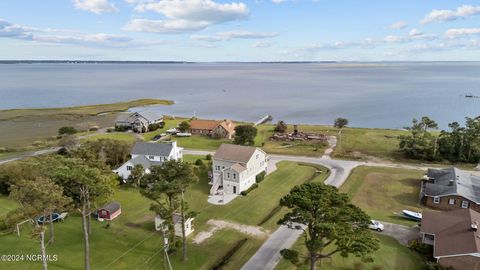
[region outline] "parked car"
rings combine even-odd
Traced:
[[[159,141],[157,140],[161,139],[162,136],[161,135],[157,135],[153,137],[153,141]]]
[[[383,231],[384,229],[384,225],[377,221],[373,220],[371,220],[371,224],[369,225],[369,229],[375,230],[379,232]]]

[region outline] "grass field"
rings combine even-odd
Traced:
[[[1,195],[0,196],[0,219],[4,217],[6,214],[12,210],[16,209],[18,206],[18,204],[9,199],[7,196]]]
[[[116,190],[115,199],[122,204],[122,215],[111,223],[110,229],[105,227],[105,223],[93,222],[93,233],[91,237],[91,255],[92,269],[161,269],[163,265],[161,249],[162,243],[161,237],[153,231],[153,215],[149,210],[150,202],[139,194],[137,190],[130,188],[120,188]],[[227,220],[245,224],[256,225],[277,206],[280,198],[287,193],[293,186],[309,180],[322,181],[326,178],[326,174],[315,175],[316,168],[289,162],[278,163],[278,170],[267,177],[258,188],[244,197],[239,197],[226,206],[216,206],[208,204],[207,200],[209,188],[207,176],[203,174],[199,182],[191,186],[185,196],[191,209],[198,213],[195,222],[195,229],[197,233],[207,229],[206,221],[213,218]],[[56,224],[56,243],[47,247],[48,254],[58,254],[59,261],[50,263],[49,269],[81,269],[83,264],[83,247],[80,216],[72,212],[65,222]],[[220,230],[200,245],[188,243],[189,258],[187,262],[180,262],[179,253],[170,256],[175,269],[209,269],[238,241],[247,236],[232,230]],[[0,254],[38,254],[38,243],[30,238],[27,226],[24,226],[21,238],[12,235],[0,236]],[[223,269],[238,269],[260,246],[265,239],[258,239],[250,237],[246,242]],[[16,263],[0,262],[0,269],[28,269],[41,266],[37,263],[27,262]],[[264,224],[265,228],[272,230],[277,226],[278,215],[274,215],[270,221]],[[205,159],[200,156],[186,156],[185,160],[193,162],[198,158]],[[252,207],[252,205],[262,205],[262,207]]]
[[[363,166],[355,169],[344,184],[341,186],[340,191],[347,193],[351,196],[352,202],[361,208],[374,219],[406,225],[413,225],[417,223],[409,220],[400,216],[402,210],[406,209],[414,211],[419,211],[423,208],[419,203],[420,180],[424,173],[423,171],[402,169],[390,168],[371,167]]]
[[[321,269],[336,270],[348,270],[355,269],[372,270],[376,269],[389,270],[419,270],[423,269],[423,263],[422,259],[419,255],[398,243],[395,239],[378,234],[374,235],[380,240],[380,248],[373,254],[374,258],[374,262],[370,263],[364,263],[359,259],[351,256],[344,258],[337,254],[336,254],[330,259],[324,259]],[[300,269],[305,270],[309,269],[309,265],[305,264],[300,267],[296,267],[286,260],[282,259],[275,269],[280,270]],[[303,239],[296,242],[294,249],[303,253],[306,250],[302,241]]]
[[[134,133],[130,132],[111,132],[113,133],[109,133],[94,135],[90,136],[84,139],[87,140],[92,140],[105,139],[105,138],[123,141],[129,142],[133,142],[136,140],[135,135]]]

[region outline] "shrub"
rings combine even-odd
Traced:
[[[280,252],[280,253],[284,259],[289,261],[293,264],[298,266],[300,264],[299,255],[297,251],[289,249],[282,249]]]
[[[71,135],[77,133],[77,131],[74,127],[70,126],[65,126],[60,128],[59,127],[58,134],[61,135]]]
[[[385,267],[378,265],[376,265],[372,267],[372,270],[383,270],[384,268]]]
[[[147,130],[145,126],[142,126],[141,133],[145,133]]]
[[[212,155],[211,154],[207,154],[206,156],[206,160],[210,160],[208,161],[212,160]]]
[[[128,127],[126,126],[115,126],[115,131],[120,132],[127,131],[128,129]]]
[[[8,229],[8,227],[5,221],[6,220],[0,219],[0,231],[4,231]]]
[[[162,122],[158,123],[159,128],[163,128],[165,126],[165,122]]]
[[[155,124],[149,124],[148,126],[148,130],[150,131],[154,131],[160,128],[159,124],[153,123]]]
[[[242,191],[240,194],[243,196],[245,196],[253,190],[257,188],[258,186],[257,182],[256,184],[255,182],[251,187],[246,190]]]
[[[203,161],[201,159],[197,159],[195,162],[195,165],[200,166],[204,165],[203,164]]]
[[[110,133],[114,131],[116,129],[112,128],[109,128],[105,131],[108,133]]]
[[[431,258],[433,254],[433,246],[419,242],[420,241],[414,240],[416,241],[412,241],[408,246],[410,249],[418,253],[427,258]]]
[[[262,172],[257,175],[256,176],[256,183],[259,183],[263,181],[265,177],[266,174],[264,170],[263,172]]]
[[[435,262],[427,262],[425,265],[424,269],[427,270],[454,270],[454,268],[450,267],[443,266]]]
[[[243,246],[248,239],[246,238],[243,239],[238,241],[222,258],[216,263],[214,267],[212,267],[212,270],[219,270],[223,268],[223,266],[225,266],[233,255]]]

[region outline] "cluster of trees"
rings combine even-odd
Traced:
[[[400,142],[400,149],[406,157],[416,159],[435,161],[447,160],[451,162],[457,162],[478,163],[480,160],[480,116],[475,118],[465,117],[465,126],[461,126],[458,122],[453,122],[448,125],[449,130],[443,130],[438,133],[432,133],[432,131],[438,129],[438,125],[434,120],[423,116],[421,120],[413,119],[412,126],[407,128],[411,134],[399,136]]]
[[[24,161],[7,164],[0,167],[0,183],[7,188],[1,190],[19,203],[21,207],[9,213],[5,221],[7,227],[14,228],[17,223],[24,220],[33,220],[35,225],[33,232],[37,237],[40,247],[40,253],[46,256],[46,247],[54,243],[54,222],[44,223],[37,223],[36,219],[40,216],[51,220],[54,212],[77,210],[82,218],[82,230],[84,235],[85,269],[90,269],[90,252],[89,237],[91,233],[91,213],[99,205],[109,201],[113,193],[113,189],[118,182],[115,175],[101,166],[91,166],[92,162],[78,158],[55,155],[31,159]],[[45,233],[47,229],[48,223],[50,236],[47,244],[45,242]],[[47,269],[47,260],[42,260],[43,269]]]
[[[188,218],[193,217],[196,213],[188,211],[188,205],[185,201],[184,196],[188,186],[198,180],[197,176],[194,172],[192,165],[183,161],[171,160],[163,163],[162,166],[152,166],[149,174],[137,175],[138,179],[138,186],[141,194],[152,201],[150,209],[164,220],[164,226],[167,227],[169,243],[174,245],[169,251],[173,251],[177,245],[175,239],[174,215],[178,212],[181,216],[181,224],[185,224],[185,222]],[[182,257],[185,261],[187,257],[187,242],[185,232],[185,227],[181,225],[182,231]],[[140,172],[143,174],[143,170]]]
[[[344,257],[351,255],[358,257],[365,261],[373,261],[371,254],[379,248],[379,241],[373,236],[368,227],[370,223],[370,217],[359,208],[351,203],[348,194],[338,193],[337,188],[321,183],[308,183],[293,188],[288,195],[281,199],[280,205],[286,207],[290,210],[279,222],[279,224],[290,226],[303,231],[304,244],[307,250],[307,254],[300,254],[297,250],[285,249],[281,251],[282,256],[299,267],[303,259],[308,259],[310,264],[310,269],[315,270],[322,259],[330,258],[337,253]]]
[[[252,125],[239,125],[235,127],[234,143],[240,145],[247,145],[251,146],[255,144],[255,138],[258,132],[257,128]]]
[[[178,130],[183,133],[187,132],[188,131],[189,131],[191,126],[189,121],[182,121],[178,126]]]

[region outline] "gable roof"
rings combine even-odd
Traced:
[[[133,155],[144,155],[165,156],[169,156],[172,151],[173,147],[173,143],[157,143],[141,142],[137,142],[134,146],[131,153]]]
[[[143,155],[140,155],[128,161],[134,166],[137,165],[142,165],[144,169],[151,168],[149,167],[156,165],[160,165],[164,163],[161,161],[153,161],[147,158]]]
[[[435,235],[434,250],[434,257],[439,257],[452,255],[476,253],[480,253],[480,230],[476,231],[472,230],[471,225],[475,222],[480,222],[480,213],[477,212],[471,209],[460,209],[458,210],[439,212],[427,211],[422,213],[421,232]]]
[[[257,149],[256,147],[245,146],[230,144],[222,144],[217,150],[214,155],[213,158],[223,160],[232,161],[240,163],[247,163],[250,159]]]
[[[164,118],[162,116],[162,115],[155,113],[157,112],[147,111],[143,111],[139,112],[136,112],[132,113],[132,115],[136,113],[137,113],[146,119],[150,122],[156,121],[156,120]]]
[[[212,130],[215,128],[219,125],[219,122],[214,120],[202,120],[194,119],[190,121],[190,129],[207,130]]]
[[[223,120],[225,121],[221,121],[219,125],[226,130],[229,134],[233,134],[235,131],[235,124],[233,124],[233,122],[229,120]]]
[[[104,209],[110,212],[111,213],[113,213],[117,211],[121,208],[121,206],[119,202],[118,202],[115,201],[111,202],[103,206],[101,209]]]
[[[126,122],[130,119],[128,118],[132,115],[129,113],[119,113],[117,116],[115,121],[118,122]]]
[[[470,173],[451,167],[452,168],[440,169],[428,169],[427,176],[432,182],[427,182],[425,185],[424,194],[428,196],[435,196],[458,195],[468,199],[476,203],[480,203],[480,177],[475,176]]]
[[[245,168],[247,167],[245,167],[239,163],[236,163],[230,167],[233,170],[239,173],[247,169]]]

